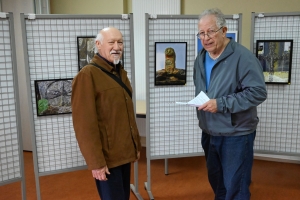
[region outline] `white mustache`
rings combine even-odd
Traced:
[[[114,50],[109,53],[111,54],[121,54],[123,52],[121,51],[114,51]]]

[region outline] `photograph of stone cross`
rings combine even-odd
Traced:
[[[260,62],[263,68],[264,75],[266,83],[275,83],[290,84],[291,74],[292,58],[292,54],[293,40],[257,40],[256,47],[256,55]]]

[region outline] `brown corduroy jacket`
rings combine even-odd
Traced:
[[[73,126],[80,149],[90,170],[98,169],[106,165],[111,168],[137,160],[137,153],[141,148],[140,138],[135,119],[135,114],[132,100],[126,90],[104,72],[95,66],[89,64],[80,70],[80,72],[74,77],[72,85],[72,97],[71,101],[72,105]],[[97,55],[91,60],[115,75],[116,73],[113,67]],[[122,67],[120,70],[120,78],[132,92],[132,88],[126,72]]]

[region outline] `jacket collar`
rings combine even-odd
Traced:
[[[121,64],[120,63],[120,62],[116,65],[113,63],[109,61],[103,57],[98,53],[93,57],[97,60],[94,60],[94,62],[96,62],[98,64],[103,65],[105,62],[105,66],[101,66],[107,68],[107,70],[113,72],[111,71],[115,71],[119,72],[121,68],[123,68]],[[103,61],[99,63],[96,61],[101,61],[99,60]]]

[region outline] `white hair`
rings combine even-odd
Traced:
[[[214,9],[208,9],[202,12],[199,16],[199,20],[205,16],[210,15],[214,15],[216,18],[216,24],[218,28],[225,27],[226,27],[226,21],[224,15],[221,11],[221,10],[217,8],[212,8]]]
[[[95,54],[98,53],[98,49],[96,45],[96,41],[99,41],[102,45],[103,40],[103,36],[101,32],[99,32],[96,37],[95,40],[94,52]]]

